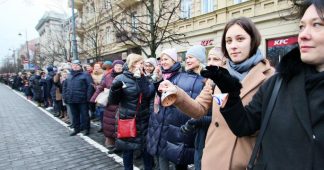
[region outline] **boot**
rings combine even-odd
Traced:
[[[74,136],[78,134],[80,131],[76,130],[74,130],[71,134],[70,132],[70,136]]]
[[[87,128],[84,133],[85,136],[88,136],[90,132],[89,128],[88,130]]]

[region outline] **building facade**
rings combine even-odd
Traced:
[[[173,17],[172,24],[168,27],[177,32],[185,35],[185,39],[188,43],[179,44],[168,41],[160,44],[155,52],[158,55],[163,49],[172,47],[178,50],[179,56],[184,57],[186,51],[191,45],[200,44],[209,49],[215,46],[220,46],[220,42],[225,24],[231,19],[243,16],[251,18],[259,30],[262,36],[262,41],[260,47],[261,51],[271,59],[274,65],[279,61],[281,56],[285,54],[288,50],[295,46],[297,42],[298,24],[297,20],[286,20],[282,18],[291,14],[291,3],[286,0],[181,0],[177,14],[178,18]],[[129,52],[138,52],[142,51],[131,45],[119,42],[121,36],[116,34],[116,30],[110,22],[110,17],[119,18],[121,23],[129,21],[132,22],[132,17],[125,18],[124,11],[131,8],[137,14],[146,14],[145,9],[139,0],[75,0],[75,5],[79,15],[78,22],[78,33],[83,49],[80,53],[86,54],[86,52],[93,51],[93,46],[89,45],[90,39],[85,33],[95,29],[98,36],[96,43],[98,50],[95,54],[103,59],[110,59],[125,58]],[[118,9],[113,15],[109,17],[109,11],[111,8]],[[157,7],[161,4],[161,1],[154,1]],[[150,52],[148,46],[143,46],[144,50]],[[90,59],[89,55],[83,55],[83,59]],[[141,24],[134,22],[133,25]],[[158,11],[158,7],[153,9]]]
[[[46,12],[43,16],[39,21],[35,28],[38,32],[40,37],[39,38],[39,48],[40,53],[37,60],[37,63],[44,66],[49,65],[55,65],[60,62],[65,61],[66,61],[68,57],[68,53],[67,52],[68,50],[66,46],[67,38],[66,29],[64,28],[66,21],[66,16],[63,14],[58,13],[54,12]]]

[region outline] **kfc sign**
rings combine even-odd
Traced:
[[[201,41],[201,45],[204,46],[208,46],[213,45],[213,41],[215,40],[211,39],[209,40],[205,40]]]
[[[297,37],[288,37],[286,38],[280,38],[276,39],[268,40],[268,47],[283,46],[292,45],[298,43]]]

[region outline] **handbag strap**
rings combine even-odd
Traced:
[[[135,117],[136,119],[136,114],[137,114],[142,101],[142,93],[140,93],[138,101],[136,110]]]
[[[261,143],[265,132],[269,121],[271,116],[272,111],[274,107],[275,102],[277,98],[280,87],[282,83],[282,78],[279,76],[276,80],[273,91],[272,92],[270,100],[266,110],[264,119],[261,125],[260,133],[259,134],[257,138],[255,146],[254,146],[252,154],[249,162],[247,168],[248,170],[252,170],[254,166],[255,161],[260,148]]]

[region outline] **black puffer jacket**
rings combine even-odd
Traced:
[[[134,78],[132,73],[128,71],[124,71],[123,73],[115,78],[112,84],[113,84],[119,81],[123,81],[126,87],[115,91],[111,90],[109,96],[109,104],[119,104],[119,109],[117,113],[120,119],[127,119],[132,118],[136,115],[136,119],[137,137],[133,138],[116,139],[116,147],[122,150],[128,150],[143,149],[146,145],[146,139],[145,137],[147,133],[149,118],[150,114],[149,109],[151,99],[154,95],[154,88],[153,84],[149,83],[147,79],[144,77],[138,79]],[[141,103],[139,106],[138,111],[136,111],[139,100],[140,93],[142,93],[142,98]]]

